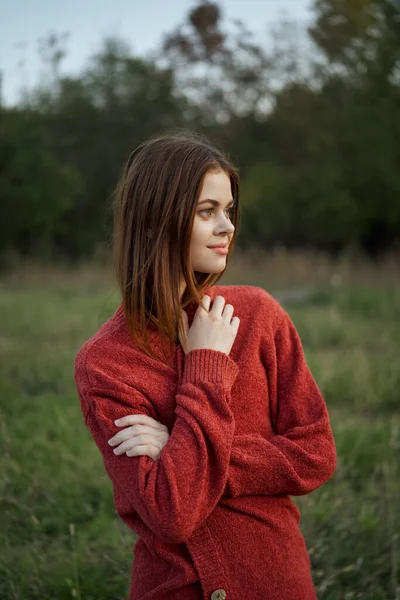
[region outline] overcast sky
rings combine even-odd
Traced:
[[[64,2],[55,0],[0,0],[0,70],[2,74],[2,97],[4,104],[16,103],[23,83],[29,87],[36,83],[43,69],[38,52],[38,40],[52,33],[68,32],[69,36],[65,44],[67,55],[62,64],[61,73],[78,73],[86,63],[88,57],[99,49],[103,38],[111,35],[120,37],[130,43],[133,53],[142,55],[158,46],[164,33],[170,32],[179,24],[183,22],[188,10],[197,4],[196,0],[71,0]],[[217,0],[226,19],[241,19],[259,40],[266,40],[268,28],[284,15],[305,23],[311,19],[310,0]]]

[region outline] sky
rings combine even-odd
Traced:
[[[1,97],[3,104],[9,105],[17,103],[22,86],[30,88],[43,77],[44,70],[38,50],[38,40],[52,33],[59,34],[68,33],[65,44],[67,55],[61,64],[61,74],[77,74],[83,69],[89,57],[101,48],[102,39],[109,36],[117,36],[129,43],[134,55],[143,55],[159,46],[163,36],[185,21],[185,16],[198,2],[194,0],[70,0],[63,2],[51,0],[0,0],[0,47]],[[267,40],[268,28],[279,20],[281,16],[287,16],[305,24],[311,19],[311,0],[216,0],[223,12],[224,20],[239,19],[254,33],[258,41]]]

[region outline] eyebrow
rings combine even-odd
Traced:
[[[220,203],[219,201],[212,199],[206,199],[198,203],[198,205],[208,202],[212,203],[214,206],[218,206]],[[228,202],[227,206],[234,205],[235,205],[235,199],[234,201],[233,199]]]

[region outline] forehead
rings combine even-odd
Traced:
[[[207,197],[223,200],[228,200],[232,198],[230,178],[224,171],[215,172],[211,172],[211,171],[206,173],[200,193],[200,199]]]

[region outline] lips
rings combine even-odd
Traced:
[[[227,255],[229,251],[227,247],[223,247],[219,246],[221,247],[210,247],[209,249],[213,250],[216,253],[220,254]]]

